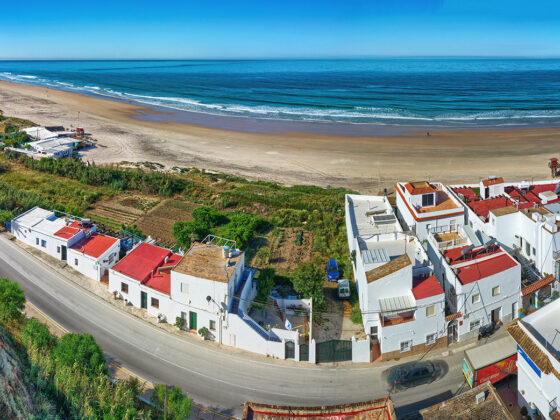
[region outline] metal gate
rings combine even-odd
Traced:
[[[348,340],[331,340],[325,342],[317,343],[316,348],[317,363],[321,363],[336,362],[352,360],[352,341]]]
[[[300,361],[309,361],[309,344],[300,344]]]
[[[290,340],[285,342],[285,355],[286,359],[294,359],[295,357],[295,343],[292,341]]]

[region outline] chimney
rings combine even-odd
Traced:
[[[230,265],[230,258],[227,258],[226,261],[226,267],[229,267]]]
[[[167,264],[169,260],[169,256],[166,256],[164,260],[164,264]]]

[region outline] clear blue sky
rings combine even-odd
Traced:
[[[1,3],[0,58],[46,59],[53,58],[223,58],[328,57],[391,55],[560,56],[560,0],[336,0],[162,0],[156,1],[130,0],[8,0]]]

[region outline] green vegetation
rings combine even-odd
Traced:
[[[137,381],[113,381],[107,376],[108,372],[102,350],[90,335],[68,334],[59,339],[51,334],[46,326],[33,319],[25,319],[21,312],[25,303],[25,296],[18,284],[2,278],[0,282],[0,341],[5,344],[0,349],[0,357],[5,358],[7,350],[10,361],[16,360],[11,353],[12,347],[18,356],[17,365],[12,366],[11,372],[19,372],[17,376],[10,374],[10,380],[19,382],[10,386],[27,390],[18,393],[17,397],[6,395],[0,390],[0,406],[8,402],[9,418],[67,418],[94,419],[159,419],[163,417],[163,412],[157,409],[153,411],[147,409],[138,398],[141,390]],[[168,413],[178,420],[190,414],[191,400],[184,396],[179,388],[171,387],[168,396]],[[163,408],[162,403],[156,397],[154,401],[156,408]]]
[[[305,298],[312,298],[313,300],[314,309],[319,311],[324,309],[324,295],[323,288],[325,276],[323,265],[316,262],[301,263],[293,273],[292,280],[294,290]]]
[[[0,322],[7,325],[19,324],[23,318],[22,310],[23,311],[25,304],[25,296],[23,291],[18,284],[12,282],[6,278],[0,278]]]
[[[213,207],[198,207],[192,213],[193,220],[189,222],[176,222],[173,227],[173,234],[179,245],[189,247],[193,240],[199,241],[209,234],[214,234],[228,238],[236,241],[238,247],[243,247],[247,245],[259,229],[264,226],[264,221],[261,217],[247,213],[227,213],[221,212]]]
[[[268,297],[275,285],[275,270],[272,268],[266,268],[259,271],[257,278],[257,295],[254,300],[259,303],[267,303]]]
[[[165,410],[167,414],[167,418],[171,420],[182,420],[189,417],[192,403],[192,400],[184,396],[181,389],[178,387],[168,387],[164,383],[155,385],[151,400],[155,407],[162,411]]]

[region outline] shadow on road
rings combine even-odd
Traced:
[[[395,409],[396,415],[399,420],[410,420],[423,419],[418,412],[423,409],[439,403],[445,400],[449,399],[453,397],[453,394],[450,390],[445,392],[437,395],[408,405],[397,407]]]

